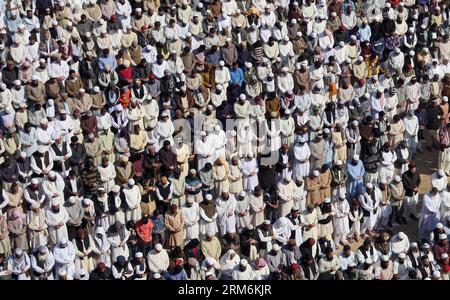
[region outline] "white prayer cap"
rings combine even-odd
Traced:
[[[21,85],[21,81],[19,80],[15,80],[13,81],[14,85],[19,86]]]
[[[48,173],[48,177],[52,178],[56,176],[56,174],[53,170]]]
[[[96,136],[92,133],[89,133],[88,136],[89,139],[94,139],[95,137]]]
[[[288,109],[287,109],[283,112],[288,115],[292,112]]]
[[[291,175],[289,174],[287,174],[284,179],[286,180],[284,181],[290,182],[291,180]]]
[[[440,278],[441,277],[441,273],[440,272],[436,270],[436,272],[435,270],[432,274],[433,278]]]
[[[324,199],[324,203],[329,204],[327,203],[331,203],[331,199],[327,197],[327,198]]]
[[[54,20],[52,23],[53,26],[57,26],[58,25],[58,21]]]
[[[40,208],[41,204],[38,202],[33,202],[31,205],[31,209],[35,209]]]
[[[444,233],[443,233],[439,235],[439,240],[443,240],[447,239],[447,235]]]
[[[412,242],[411,244],[410,242],[410,247],[413,248],[418,246],[417,242]]]
[[[214,258],[210,257],[207,257],[206,260],[206,264],[209,266],[213,266],[215,263],[216,262]]]
[[[58,200],[54,198],[54,199],[51,200],[51,206],[59,206],[59,201]]]
[[[365,99],[369,99],[370,97],[370,93],[365,93],[364,96]],[[373,79],[378,80],[376,78]]]
[[[19,155],[20,155],[21,158],[26,158],[26,152],[22,151],[21,151]]]
[[[357,39],[356,35],[351,35],[351,40],[356,41],[354,40],[358,40]]]
[[[38,152],[42,154],[46,152],[47,150],[45,146],[40,145],[39,147],[38,145]]]
[[[381,257],[381,261],[385,262],[389,261],[389,256],[388,255],[384,255]]]
[[[400,54],[401,51],[400,48],[396,47],[395,50],[396,53],[399,54]]]
[[[248,265],[248,261],[245,259],[241,259],[240,262],[240,266],[245,267],[249,266]]]
[[[245,191],[241,191],[239,194],[240,197],[245,197],[247,195]]]
[[[242,100],[246,100],[246,95],[244,94],[240,94],[239,99]]]
[[[301,143],[305,143],[306,141],[307,140],[303,137],[300,137],[299,142]]]
[[[401,178],[399,175],[396,175],[394,178],[395,181],[397,182],[401,182],[402,179]]]
[[[142,258],[143,257],[143,253],[142,252],[138,252],[136,253],[135,254],[135,258]]]
[[[277,252],[280,250],[280,246],[278,244],[274,244],[272,247],[273,250]]]
[[[358,154],[354,154],[352,157],[353,160],[358,161],[359,161],[359,155]]]
[[[321,174],[320,173],[319,170],[314,170],[313,173],[314,176],[317,177]]]
[[[113,191],[111,192],[118,193],[120,190],[120,186],[118,185],[114,185],[115,186],[112,186],[111,190]]]
[[[405,259],[406,258],[406,254],[404,252],[400,252],[402,253],[399,253],[398,257],[401,259]]]
[[[281,71],[284,72],[288,72],[288,67],[285,67],[281,68]]]
[[[271,223],[271,221],[269,220],[264,220],[264,224],[266,225],[270,225]]]
[[[430,249],[430,245],[428,243],[424,243],[422,247],[424,249]]]
[[[135,9],[135,12],[142,12],[142,9],[138,7],[138,8]]]
[[[163,247],[162,244],[159,243],[155,245],[155,250],[158,251],[162,251]]]
[[[363,56],[358,56],[358,61],[361,62],[364,60]]]
[[[349,58],[348,58],[344,61],[349,64],[350,62],[351,64],[351,59]]]
[[[225,62],[221,60],[220,62],[219,60],[219,66],[223,66],[221,67],[225,66]]]
[[[134,186],[135,182],[135,180],[131,178],[128,180],[128,185],[133,186]]]
[[[192,195],[188,195],[186,199],[186,202],[190,204],[194,202],[194,197]]]
[[[292,19],[291,22],[291,24],[296,24],[297,22],[297,20],[296,19]]]
[[[48,122],[47,118],[43,118],[40,122],[40,124],[44,125],[47,124],[48,124]]]
[[[444,170],[440,169],[438,171],[438,175],[441,177],[445,176],[445,174]]]
[[[368,264],[372,264],[373,263],[372,259],[368,257],[368,258],[365,259],[365,263]]]
[[[247,68],[251,68],[253,66],[251,62],[245,62],[245,67]]]
[[[67,275],[67,272],[65,268],[60,269],[58,270],[58,274],[61,278],[62,277]]]
[[[431,280],[431,278],[427,277],[425,278],[423,279],[425,280]]]
[[[31,181],[32,184],[38,184],[39,183],[37,178],[32,178]]]
[[[409,33],[413,33],[414,32],[414,28],[413,27],[409,27],[408,31]]]
[[[206,132],[205,131],[201,131],[200,134],[202,136],[206,136]]]
[[[81,93],[85,93],[85,89],[84,88],[80,88],[79,91]]]
[[[448,97],[447,96],[443,96],[442,99],[443,102],[448,102]]]
[[[339,198],[344,199],[346,198],[346,194],[345,190],[341,190],[339,194]]]
[[[40,78],[35,74],[31,76],[31,80],[37,80]]]
[[[331,14],[332,17],[336,17],[337,15],[337,13],[333,11]]]
[[[426,25],[424,24],[422,24],[421,27],[421,29],[426,29]]]
[[[340,160],[337,160],[335,164],[338,166],[342,165],[344,163]]]
[[[197,7],[199,8],[203,8],[203,3],[199,2],[201,3],[198,3]]]
[[[442,253],[441,255],[441,259],[445,259],[448,258],[448,254],[446,253]]]
[[[296,36],[298,37],[302,37],[302,32],[297,32]]]
[[[287,36],[286,36],[282,39],[285,41],[289,41],[289,37]]]
[[[398,238],[401,240],[403,240],[407,237],[405,233],[403,232],[399,232],[398,234]]]
[[[83,198],[82,202],[84,205],[88,205],[89,206],[91,202],[92,201],[88,198]]]
[[[23,250],[21,248],[17,248],[14,250],[14,254],[19,256],[23,254]]]
[[[385,178],[381,178],[379,181],[380,184],[387,184],[387,180]]]
[[[344,47],[345,45],[344,41],[340,41],[339,44],[340,47]]]
[[[208,201],[212,200],[212,195],[211,194],[207,194],[205,197],[207,201],[208,199]]]
[[[248,159],[249,158],[253,158],[254,156],[255,155],[251,152],[247,154]]]
[[[216,87],[217,90],[222,90],[223,88],[222,84],[217,84]]]
[[[348,264],[348,267],[356,267],[356,263],[352,261]]]
[[[329,128],[325,128],[324,131],[324,133],[329,134],[330,133],[330,129]]]
[[[76,197],[75,196],[71,196],[68,198],[68,202],[71,204],[77,203],[76,202]]]
[[[94,92],[99,92],[100,90],[101,89],[97,86],[96,85],[93,89]]]
[[[444,225],[443,227],[443,224],[439,222],[439,223],[436,224],[435,228],[439,229],[443,229]]]
[[[368,189],[372,189],[373,188],[373,184],[369,182],[369,183],[366,184],[366,188]]]
[[[59,245],[63,245],[68,243],[67,239],[65,238],[61,238],[59,241]]]
[[[157,280],[161,278],[161,275],[158,273],[154,273],[153,275],[153,279]]]
[[[385,7],[387,8],[391,8],[391,4],[390,3],[386,3]]]

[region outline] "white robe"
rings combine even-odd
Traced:
[[[200,211],[199,204],[195,202],[193,202],[191,207],[189,207],[185,204],[182,208],[182,212],[184,217],[184,234],[185,234],[184,238],[186,242],[187,242],[193,239],[199,239],[199,235],[200,231],[199,226],[200,215]]]
[[[245,159],[242,165],[243,167],[242,171],[243,173],[243,180],[244,190],[248,191],[252,191],[259,184],[258,175],[259,168],[258,167],[257,162],[255,158],[253,158],[250,160]],[[249,175],[253,172],[255,172],[255,174],[253,175]]]
[[[69,216],[65,208],[60,204],[60,209],[58,213],[54,213],[51,208],[46,210],[46,221],[48,226],[48,230],[50,238],[52,244],[56,244],[62,239],[68,240],[68,233],[66,224],[69,219]],[[58,228],[54,227],[60,223],[64,224]]]
[[[69,279],[74,277],[75,273],[75,265],[74,261],[76,256],[76,252],[72,242],[68,241],[67,243],[67,247],[63,248],[56,246],[53,250],[53,252],[55,260],[55,270],[57,275],[59,271],[60,270],[62,269],[67,271],[67,276]],[[59,277],[58,275],[57,278]]]
[[[333,217],[334,235],[334,240],[336,244],[338,242],[343,239],[344,241],[350,230],[349,227],[349,222],[348,215],[350,211],[350,207],[347,200],[342,201],[338,200],[333,203],[333,205],[336,213]]]
[[[419,222],[419,237],[427,239],[430,235],[430,232],[433,231],[439,221],[440,215],[441,197],[439,193],[433,196],[428,191],[423,197],[423,204]]]
[[[369,216],[364,218],[363,228],[369,230],[373,230],[378,220],[380,211],[379,206],[379,204],[382,198],[381,192],[380,190],[376,188],[375,191],[375,202],[373,203],[369,194],[365,191],[361,194],[359,200],[361,204],[361,207],[366,210],[369,211]],[[376,213],[375,211],[376,208]]]
[[[236,215],[235,217],[236,201],[233,195],[229,195],[229,199],[225,202],[220,196],[216,201],[216,206],[218,218],[217,218],[219,230],[221,237],[227,233],[236,233]]]
[[[293,163],[293,180],[301,179],[303,177],[308,176],[310,169],[310,164],[309,159],[310,155],[311,155],[309,146],[305,143],[304,145],[296,145],[294,148],[294,157],[295,159]],[[301,161],[306,160],[306,163]]]
[[[125,196],[125,201],[128,207],[126,211],[126,218],[127,222],[131,220],[135,222],[137,222],[141,217],[141,209],[140,205],[141,199],[141,194],[139,189],[136,185],[130,188],[128,187],[123,189],[123,192]]]

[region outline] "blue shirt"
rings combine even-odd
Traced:
[[[106,65],[109,65],[111,68],[111,70],[115,70],[117,66],[117,62],[114,56],[110,55],[106,57],[104,56],[100,56],[98,60],[99,60],[99,69],[102,70],[104,69]]]
[[[231,68],[230,71],[231,83],[236,84],[237,84],[241,87],[244,79],[244,75],[242,69],[240,68],[235,69]]]

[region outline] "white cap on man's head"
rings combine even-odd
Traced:
[[[157,251],[161,251],[163,249],[162,244],[159,243],[155,245],[155,250]]]

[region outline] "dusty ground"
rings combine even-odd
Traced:
[[[420,202],[422,199],[422,195],[427,192],[431,189],[431,174],[437,170],[438,152],[436,149],[429,151],[426,148],[423,153],[417,155],[414,159],[417,165],[417,170],[421,175],[421,184],[419,187],[419,195]],[[392,230],[395,233],[402,231],[406,233],[411,241],[418,240],[418,221],[408,220],[408,225],[398,225],[394,222]],[[355,243],[351,244],[352,250],[356,250],[361,244],[361,240],[359,243]]]

